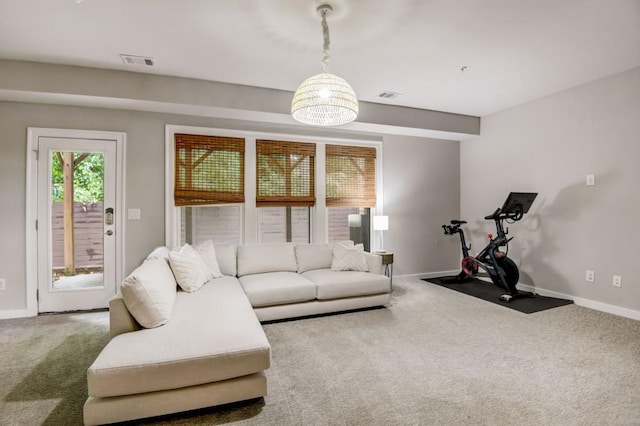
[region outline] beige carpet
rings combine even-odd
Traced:
[[[640,425],[640,322],[570,305],[528,315],[415,279],[397,281],[389,308],[268,324],[264,326],[273,350],[273,365],[268,371],[269,395],[263,399],[143,421],[137,424],[335,425]],[[86,395],[85,370],[107,339],[107,313],[88,313],[0,321],[0,378],[0,424],[81,424],[81,406]]]

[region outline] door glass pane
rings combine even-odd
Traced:
[[[104,173],[104,153],[52,152],[50,160],[51,168],[51,197],[52,273],[52,289],[57,290],[74,290],[90,288],[103,287],[104,219],[103,215]]]

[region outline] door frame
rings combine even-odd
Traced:
[[[77,139],[94,139],[116,141],[116,207],[115,220],[119,225],[115,237],[116,252],[115,261],[116,293],[124,277],[125,206],[124,202],[125,198],[125,165],[126,133],[120,132],[28,127],[27,132],[27,145],[26,156],[27,160],[26,175],[26,220],[25,224],[26,236],[26,290],[27,316],[38,316],[38,301],[37,297],[38,281],[38,234],[36,229],[38,197],[38,141],[40,137]]]

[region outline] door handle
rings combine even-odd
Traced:
[[[114,232],[112,230],[108,230],[104,233],[108,236],[112,236]]]

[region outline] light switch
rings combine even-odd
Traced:
[[[591,174],[586,176],[586,185],[589,186],[594,186],[595,184],[595,175]]]
[[[131,220],[140,220],[141,216],[141,210],[136,208],[132,208],[128,209],[128,219]]]

